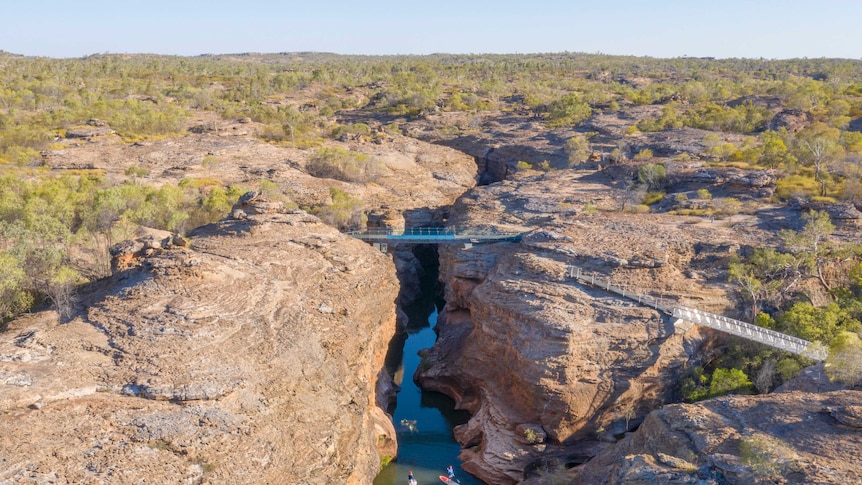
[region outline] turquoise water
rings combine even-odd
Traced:
[[[373,485],[406,485],[408,472],[412,470],[419,485],[442,484],[438,477],[446,474],[446,467],[451,464],[455,471],[455,478],[463,485],[479,485],[484,483],[461,470],[457,457],[461,449],[459,444],[454,439],[452,432],[454,426],[465,423],[469,417],[468,413],[454,409],[454,400],[442,394],[419,389],[413,381],[412,377],[420,361],[417,351],[431,347],[437,338],[432,328],[437,318],[437,306],[432,296],[404,310],[409,316],[406,340],[403,349],[403,359],[389,364],[401,387],[394,411],[390,409],[398,435],[399,457],[380,472]]]

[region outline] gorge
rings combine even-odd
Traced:
[[[788,66],[763,61],[752,68],[690,60],[611,59],[614,73],[573,55],[515,58],[330,59],[301,55],[184,60],[188,75],[170,60],[144,59],[143,73],[119,58],[81,60],[96,86],[98,72],[129,68],[123,78],[134,95],[116,100],[141,112],[186,113],[177,131],[137,137],[124,123],[90,118],[58,129],[0,180],[0,291],[11,285],[19,256],[39,301],[0,322],[0,483],[286,483],[383,485],[405,482],[408,469],[429,484],[451,464],[462,484],[660,483],[841,483],[860,473],[862,403],[853,363],[862,319],[861,212],[856,134],[840,121],[841,101],[861,111],[857,85],[807,78],[835,67],[823,60]],[[681,322],[651,307],[570,277],[572,265],[629,292],[802,335],[831,353],[824,364]],[[360,241],[353,231],[458,230],[457,243]],[[817,181],[804,147],[807,135],[848,153]],[[813,82],[835,98],[834,110],[795,116],[786,111]],[[56,248],[67,267],[85,268],[65,287],[45,261]],[[19,113],[0,113],[0,130],[24,130]],[[33,120],[51,119],[78,105],[33,110]],[[777,107],[750,92],[788,90]],[[176,80],[158,78],[160,61],[175,70]],[[0,54],[0,68],[31,69]],[[68,220],[75,229],[36,237]],[[65,93],[87,106],[87,92],[82,88]],[[100,94],[110,99],[122,91],[110,81]],[[834,378],[840,354],[850,378]],[[744,113],[737,124],[708,117]],[[738,71],[758,78],[756,83],[726,73]],[[9,82],[38,78],[16,73]],[[495,233],[500,241],[471,236]]]

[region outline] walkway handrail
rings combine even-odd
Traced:
[[[665,302],[663,296],[659,298],[632,292],[612,284],[609,278],[586,272],[574,265],[567,265],[567,276],[585,284],[600,288],[658,310],[679,319],[706,326],[717,330],[821,361],[826,358],[826,352],[811,342],[756,325],[684,306],[672,306],[670,301]],[[518,241],[524,233],[471,228],[443,227],[410,227],[399,230],[388,228],[373,228],[363,231],[354,231],[345,233],[361,240],[386,246],[382,243],[412,243],[423,244],[467,243],[468,248],[471,243],[510,241]]]
[[[821,361],[827,357],[826,352],[812,346],[812,342],[760,326],[745,322],[687,307],[676,307],[672,316],[709,327],[714,329],[774,347]]]
[[[646,305],[672,315],[673,308],[664,304],[663,298],[657,299],[651,296],[641,294],[629,291],[611,284],[610,279],[598,276],[594,273],[587,273],[577,266],[567,265],[568,276],[584,283],[591,285],[636,301],[640,304]]]
[[[370,228],[364,231],[353,231],[344,233],[358,239],[371,242],[408,243],[454,243],[467,242],[476,243],[480,242],[513,241],[519,240],[522,235],[521,232],[490,230],[484,230],[472,228],[444,227],[409,227],[404,229],[380,228]]]
[[[598,276],[594,273],[588,273],[573,265],[568,265],[567,270],[568,276],[581,282],[619,295],[657,309],[679,319],[706,326],[710,328],[810,358],[822,362],[827,356],[825,351],[809,341],[770,329],[693,308],[681,306],[669,306],[670,302],[664,302],[663,298],[657,299],[651,296],[643,295],[620,288],[612,284],[609,278]]]

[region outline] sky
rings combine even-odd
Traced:
[[[660,57],[736,57],[773,59],[834,57],[862,59],[862,1],[856,0],[592,0],[452,1],[329,0],[281,1],[245,0],[152,0],[140,1],[118,0],[0,0],[0,50],[29,56],[76,57],[99,53],[147,53],[192,56],[202,54],[297,52],[307,51],[373,55],[451,53],[458,54],[579,52]]]

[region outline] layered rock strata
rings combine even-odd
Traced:
[[[398,287],[392,260],[364,243],[344,236],[302,211],[286,214],[262,201],[247,200],[236,217],[196,230],[187,241],[169,239],[131,246],[113,278],[93,284],[83,298],[84,309],[69,321],[60,322],[54,313],[42,312],[11,322],[0,337],[0,483],[338,483],[360,485],[371,484],[383,455],[395,455],[392,421],[375,404],[375,384],[389,341],[396,331],[395,301]]]
[[[821,484],[842,484],[855,482],[862,474],[862,466],[858,459],[862,450],[862,392],[845,390],[816,394],[800,392],[778,393],[760,396],[736,396],[719,398],[695,404],[670,405],[650,414],[638,430],[573,473],[566,483],[583,484],[750,484],[754,483]]]
[[[454,224],[525,230],[522,242],[441,249],[441,278],[446,286],[446,307],[439,317],[437,344],[428,351],[416,377],[421,386],[445,392],[474,415],[468,424],[456,429],[456,437],[463,447],[464,468],[489,483],[504,484],[523,481],[526,471],[551,459],[566,463],[582,463],[592,451],[585,443],[608,441],[637,425],[649,411],[673,399],[678,379],[687,366],[696,364],[709,349],[708,331],[688,325],[678,325],[660,312],[594,287],[578,284],[567,276],[569,265],[610,277],[614,285],[659,299],[719,312],[730,306],[721,269],[735,247],[751,238],[726,225],[673,223],[654,216],[601,211],[613,204],[613,193],[606,185],[592,184],[584,173],[564,172],[516,179],[472,190],[453,207],[451,219]]]

